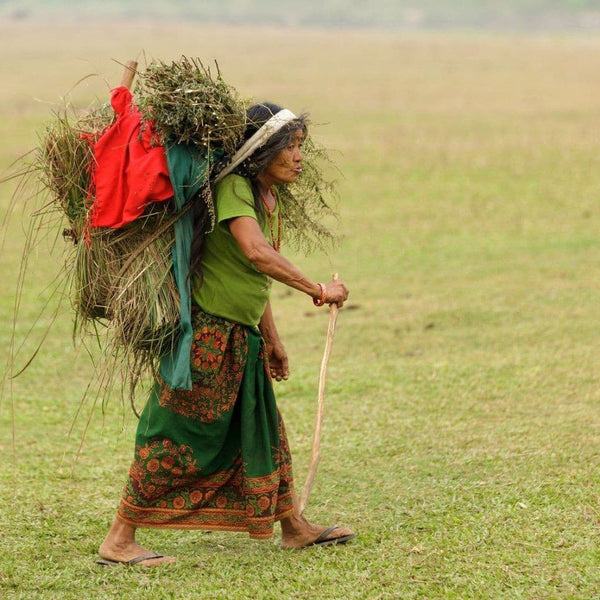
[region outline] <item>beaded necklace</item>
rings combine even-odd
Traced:
[[[281,242],[281,231],[282,227],[281,220],[281,214],[279,210],[277,215],[278,219],[278,230],[277,241],[275,241],[274,229],[273,216],[273,211],[271,210],[263,192],[261,190],[261,196],[262,200],[267,212],[269,220],[271,238],[271,242],[272,246],[276,252],[280,252]],[[270,188],[270,192],[275,202],[274,211],[277,205],[277,198],[272,188]]]

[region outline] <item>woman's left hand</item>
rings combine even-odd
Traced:
[[[279,341],[273,344],[266,344],[266,350],[269,361],[269,368],[271,377],[277,381],[287,380],[289,376],[289,369],[287,353],[282,343]]]

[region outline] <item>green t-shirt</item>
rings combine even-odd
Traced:
[[[250,182],[239,175],[228,175],[217,184],[214,194],[216,217],[215,229],[207,236],[203,249],[202,262],[203,279],[201,285],[198,279],[194,281],[193,297],[195,301],[205,312],[247,325],[253,326],[258,324],[269,298],[272,281],[269,277],[257,270],[241,251],[240,247],[230,232],[227,221],[235,217],[248,216],[257,220],[267,240],[271,239],[271,228],[270,219],[266,218],[261,222],[254,208],[254,199]],[[273,233],[276,240],[278,236],[278,204],[272,214]]]

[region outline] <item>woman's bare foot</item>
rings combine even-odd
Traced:
[[[159,556],[155,553],[146,549],[135,542],[135,527],[121,520],[116,517],[105,539],[99,549],[99,554],[102,559],[118,563],[126,563],[135,564],[138,566],[151,567],[175,562],[175,557]],[[143,556],[148,556],[149,558],[139,560]]]
[[[282,534],[282,547],[286,549],[298,549],[313,545],[326,545],[338,543],[344,543],[355,537],[355,533],[348,528],[342,527],[328,527],[311,524],[306,518],[301,515],[294,514],[290,517],[281,520]]]

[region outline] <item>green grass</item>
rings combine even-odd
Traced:
[[[4,56],[0,102],[1,162],[6,165],[34,144],[35,134],[49,118],[50,106],[80,77],[95,70],[103,75],[81,85],[74,95],[85,104],[120,79],[120,67],[110,61],[146,53],[166,60],[180,53],[218,59],[224,76],[243,93],[312,111],[318,139],[338,149],[343,240],[331,256],[293,257],[317,281],[338,270],[351,289],[350,303],[340,314],[329,372],[322,462],[307,514],[315,522],[348,524],[360,534],[349,546],[282,553],[277,542],[257,543],[244,536],[197,532],[140,531],[144,545],[178,557],[177,565],[154,570],[97,568],[93,558],[112,518],[131,456],[135,419],[115,396],[103,412],[89,400],[75,417],[93,370],[85,352],[72,350],[70,309],[65,302],[35,362],[13,383],[0,404],[0,486],[0,597],[10,599],[201,598],[446,599],[597,599],[600,586],[598,449],[600,384],[597,366],[600,293],[600,161],[598,151],[600,41],[585,37],[416,36],[169,27],[159,30],[149,26],[47,30],[15,27],[0,31]],[[274,312],[292,362],[292,379],[276,388],[293,450],[297,483],[302,485],[308,465],[318,374],[328,313],[314,309],[306,297],[275,287]],[[60,238],[53,257],[46,251],[55,241],[50,235],[32,258],[16,333],[19,344],[50,295],[49,284],[60,269]],[[19,208],[10,220],[0,263],[0,341],[5,348],[10,340],[13,298],[24,239]],[[17,359],[21,365],[49,325],[45,315]],[[10,185],[1,188],[1,217],[9,205]]]

